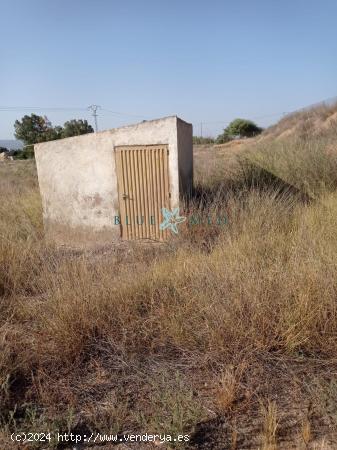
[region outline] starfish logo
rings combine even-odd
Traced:
[[[163,222],[160,225],[160,230],[170,229],[172,233],[177,234],[178,234],[178,230],[177,225],[185,221],[186,219],[187,218],[183,216],[179,216],[179,208],[176,208],[171,211],[165,208],[162,208],[162,214],[164,218]]]

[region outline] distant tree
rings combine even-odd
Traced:
[[[223,134],[218,137],[219,139],[222,135],[224,139],[230,139],[238,137],[252,137],[257,135],[261,133],[263,129],[259,127],[253,122],[249,120],[237,118],[230,123],[224,130]]]
[[[9,150],[5,147],[1,147],[0,145],[0,153],[4,153],[8,151]]]
[[[62,127],[60,126],[52,127],[52,126],[41,136],[41,140],[38,142],[45,142],[55,140],[62,138]]]
[[[193,137],[193,144],[211,144],[215,142],[214,138],[210,137],[194,136]]]
[[[59,129],[53,128],[49,122],[44,117],[33,114],[29,115],[31,116],[25,115],[20,121],[16,120],[14,125],[15,133],[14,133],[16,138],[23,141],[26,145],[30,145],[41,142],[57,139],[61,137]]]
[[[87,120],[72,120],[65,122],[64,127],[58,126],[53,127],[50,121],[45,117],[39,116],[35,114],[31,114],[30,116],[26,115],[20,121],[16,120],[14,125],[15,133],[14,132],[16,138],[24,142],[26,148],[16,157],[23,159],[34,157],[33,144],[84,134],[90,133],[94,131],[91,125],[88,124]]]
[[[11,150],[9,155],[13,157],[13,159],[26,159],[28,158],[24,157],[26,154],[27,153],[23,150]],[[32,147],[34,146],[30,146],[28,147]]]
[[[64,123],[63,130],[62,128],[61,134],[62,138],[63,138],[80,135],[94,132],[94,131],[93,127],[89,124],[88,124],[87,120],[78,120],[74,119]]]
[[[17,151],[14,152],[12,156],[13,156],[14,159],[31,159],[35,157],[34,152],[34,145],[27,145],[29,146],[25,146],[23,150]]]

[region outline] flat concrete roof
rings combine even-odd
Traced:
[[[138,126],[145,125],[143,124],[156,123],[172,119],[175,119],[189,125],[193,125],[191,123],[187,122],[180,118],[176,115],[172,115],[170,116],[166,116],[162,118],[155,119],[145,120],[131,124],[130,124],[120,127],[113,128],[92,133],[88,133],[69,137],[60,139],[56,139],[52,141],[41,142],[39,143],[34,144],[34,148],[36,146],[43,146],[52,142],[62,141],[77,138],[75,139],[83,138],[86,136],[94,134],[99,134],[110,133],[119,130],[121,130]]]

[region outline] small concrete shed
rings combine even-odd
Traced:
[[[161,230],[159,226],[163,219],[162,208],[172,210],[179,207],[179,200],[191,194],[193,183],[193,161],[192,126],[177,117],[173,116],[115,129],[37,144],[34,146],[40,190],[42,198],[44,224],[48,238],[62,244],[86,245],[101,242],[113,242],[121,239],[130,240],[141,239],[164,240],[169,237],[169,231]]]

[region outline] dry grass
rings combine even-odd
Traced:
[[[286,183],[304,192],[313,198],[319,197],[327,191],[332,192],[336,190],[337,186],[337,152],[336,137],[337,133],[332,129],[323,136],[313,136],[309,138],[288,137],[281,140],[270,140],[270,138],[261,140],[251,145],[241,156],[242,164],[252,171],[255,166],[264,169],[282,180]]]
[[[314,190],[316,201],[303,204],[296,197],[273,186],[248,183],[237,160],[227,169],[218,165],[224,154],[217,150],[202,173],[201,167],[204,149],[197,152],[197,174],[199,186],[194,202],[185,211],[204,220],[204,224],[184,226],[179,237],[163,248],[149,250],[132,245],[116,267],[113,248],[103,255],[93,252],[62,252],[44,243],[39,199],[34,166],[30,162],[1,165],[0,243],[0,356],[0,388],[2,433],[5,437],[14,429],[62,430],[83,429],[117,432],[131,431],[198,434],[198,422],[205,421],[202,436],[192,442],[195,448],[258,448],[262,444],[265,449],[275,448],[284,441],[308,445],[318,435],[335,440],[334,396],[328,409],[323,400],[333,389],[331,378],[335,367],[337,319],[337,193],[331,180],[335,178],[328,159],[321,158],[332,139],[331,132],[319,142],[304,140],[272,145],[278,157],[272,161],[281,165],[283,178],[288,178],[301,189],[307,184],[318,187],[310,178],[313,173],[325,186]],[[294,407],[288,400],[291,382],[295,387],[297,412],[294,428],[286,428]],[[213,430],[216,441],[207,441],[207,430],[212,430],[212,421],[222,418],[232,425],[227,429],[218,427]],[[207,218],[226,217],[226,223],[208,225]],[[302,170],[293,174],[294,161],[306,161],[305,168],[298,162]],[[305,421],[308,401],[315,412]],[[254,146],[250,154],[264,151]],[[265,406],[261,412],[261,398]]]
[[[277,408],[275,403],[268,401],[267,405],[262,406],[263,425],[262,440],[262,450],[277,450],[277,441],[276,437],[278,425],[277,414]]]

